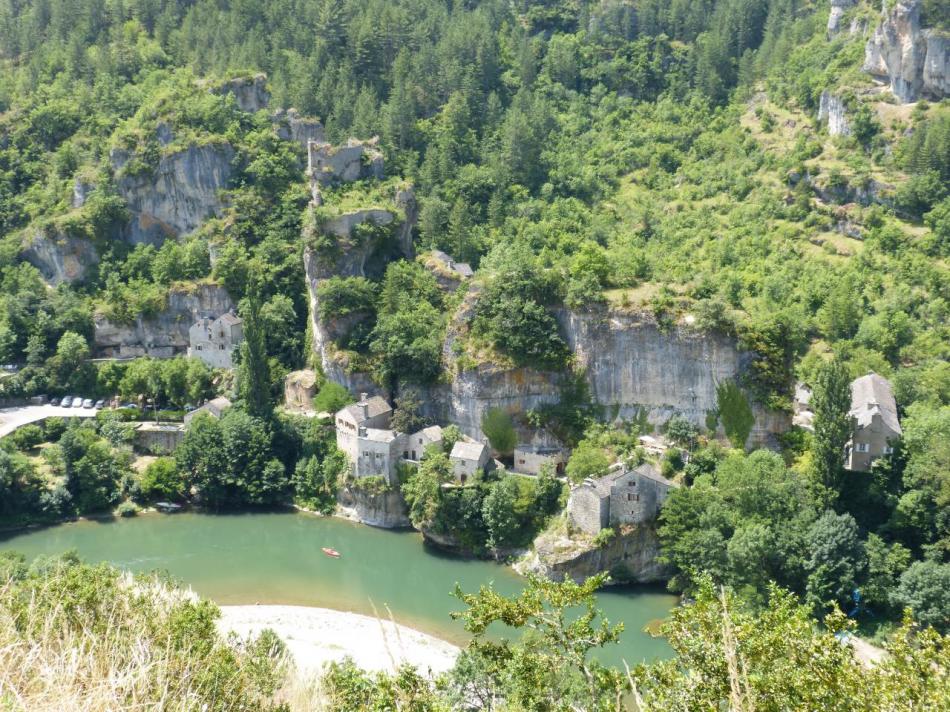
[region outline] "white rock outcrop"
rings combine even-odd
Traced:
[[[831,7],[827,27],[828,37],[833,36],[839,32],[841,28],[841,20],[845,13],[852,7],[856,5],[857,0],[831,0]]]
[[[883,7],[883,18],[866,45],[864,70],[889,84],[893,94],[903,103],[913,102],[925,97],[940,99],[950,94],[950,36],[938,30],[921,28],[921,0],[898,0],[888,12],[886,2]]]
[[[847,116],[846,106],[842,98],[825,89],[821,94],[818,115],[818,121],[826,125],[829,134],[833,136],[846,136],[851,135],[851,128]]]
[[[38,230],[30,237],[22,253],[22,257],[39,270],[44,279],[53,286],[63,283],[70,283],[82,280],[87,274],[89,269],[99,263],[99,256],[92,242],[87,239],[68,236],[61,233]]]

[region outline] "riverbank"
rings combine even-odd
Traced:
[[[299,672],[307,676],[321,672],[325,664],[349,656],[363,669],[393,672],[404,663],[435,675],[451,668],[460,652],[459,648],[445,641],[391,621],[322,608],[279,605],[220,606],[222,614],[217,626],[222,633],[234,632],[242,638],[270,628],[285,642]]]

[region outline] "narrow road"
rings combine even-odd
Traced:
[[[51,416],[88,418],[95,416],[98,410],[94,408],[65,408],[60,406],[43,405],[39,406],[28,406],[0,409],[0,438],[8,435],[24,425],[42,420]]]

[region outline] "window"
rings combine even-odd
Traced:
[[[884,447],[884,455],[888,455],[892,454],[894,450],[891,446],[888,445]]]
[[[219,350],[223,350],[225,349],[225,345],[224,344],[220,344],[222,345],[219,345]]]
[[[856,446],[856,452],[865,453],[869,452],[869,443],[858,443]]]
[[[196,348],[199,352],[200,351],[202,350],[202,346],[200,344],[196,346]]]
[[[409,455],[408,451],[404,451],[403,454],[403,459],[409,459]]]
[[[519,464],[525,464],[525,460],[523,459],[519,459]]]

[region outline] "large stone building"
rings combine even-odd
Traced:
[[[870,373],[853,381],[851,385],[851,394],[852,398],[850,414],[852,425],[852,435],[846,449],[846,468],[855,471],[868,471],[876,460],[891,454],[894,444],[901,436],[902,432],[897,413],[897,407],[890,382],[876,373]]]
[[[356,477],[383,475],[391,482],[396,482],[396,473],[395,466],[402,451],[403,437],[389,429],[393,409],[386,400],[378,396],[370,397],[364,392],[357,403],[347,406],[336,413],[335,418],[337,446],[347,457],[351,465],[351,472]]]
[[[234,364],[233,354],[244,340],[242,319],[233,313],[229,312],[215,319],[209,318],[201,318],[190,327],[188,356],[197,357],[212,368],[232,368]]]
[[[636,524],[653,521],[667,498],[670,490],[678,485],[662,477],[652,465],[644,464],[629,470],[618,462],[609,474],[598,479],[589,479],[572,489],[568,500],[567,513],[571,526],[594,536],[604,528]]]

